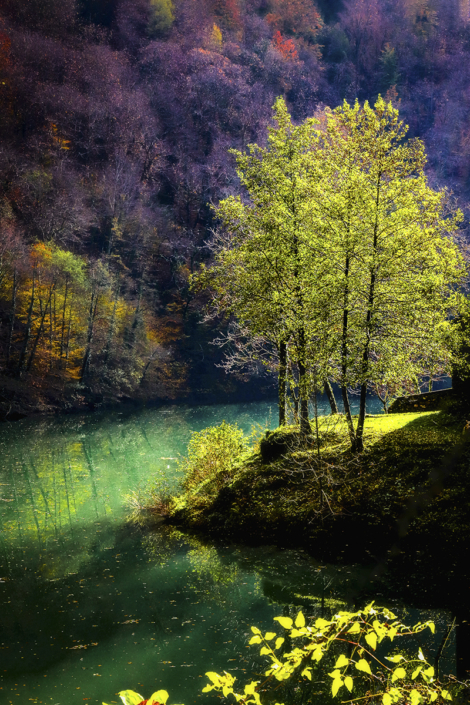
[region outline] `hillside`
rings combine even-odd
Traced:
[[[215,366],[222,353],[210,344],[224,322],[201,323],[204,298],[189,290],[188,277],[210,254],[212,204],[239,188],[229,147],[244,149],[249,142],[263,143],[275,96],[284,95],[294,119],[300,121],[344,101],[374,99],[380,92],[393,101],[409,128],[409,136],[423,138],[429,156],[428,173],[433,187],[450,187],[465,213],[469,189],[470,157],[468,122],[470,87],[470,30],[468,6],[463,0],[348,0],[334,2],[306,0],[117,0],[4,0],[0,9],[0,405],[2,415],[93,406],[124,399],[175,399],[192,394],[201,398],[264,393],[270,381],[258,378],[255,385],[231,381]]]

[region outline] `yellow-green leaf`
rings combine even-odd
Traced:
[[[258,635],[256,635],[252,637],[249,642],[249,645],[257,644],[261,643],[261,637]]]
[[[348,676],[344,679],[344,683],[348,690],[351,692],[353,687],[353,681],[352,677]]]
[[[310,668],[306,668],[302,671],[301,675],[308,678],[311,682],[312,679],[311,670]]]
[[[283,637],[278,637],[280,638],[276,639],[275,645],[275,649],[279,649],[282,644],[283,644],[285,640]]]
[[[434,672],[434,667],[430,666],[429,668],[424,671],[423,670],[423,674],[429,677],[434,677],[435,671]]]
[[[369,664],[365,659],[360,659],[355,665],[356,669],[360,671],[362,671],[371,675],[371,672]]]
[[[361,629],[359,622],[355,622],[352,626],[348,631],[347,633],[351,634],[355,634],[360,633]]]
[[[267,655],[271,653],[271,650],[267,647],[263,646],[260,651],[260,655]]]
[[[244,691],[245,695],[252,695],[255,693],[255,689],[257,684],[257,682],[252,681],[252,682],[246,685]]]
[[[332,694],[334,698],[338,692],[338,690],[342,687],[343,683],[344,682],[340,679],[334,679],[332,685]]]
[[[282,617],[275,617],[274,619],[279,622],[282,627],[286,629],[291,629],[293,625],[293,620],[289,618],[280,616]]]
[[[276,633],[272,632],[267,632],[265,635],[265,640],[267,640],[268,641],[273,639],[276,635]]]
[[[349,659],[343,654],[341,654],[337,660],[335,666],[336,669],[338,669],[348,665],[349,663]]]
[[[394,663],[398,663],[400,661],[404,659],[404,656],[400,654],[396,654],[396,655],[384,657],[388,660]]]
[[[254,634],[261,634],[261,633],[260,629],[254,626],[251,626],[251,629]]]
[[[318,662],[322,659],[323,655],[323,652],[321,646],[317,646],[312,653],[312,659],[316,660]]]
[[[321,629],[331,624],[330,623],[330,622],[321,618],[318,618],[315,622],[315,627],[319,629]]]
[[[415,670],[412,674],[412,678],[413,680],[418,676],[422,669],[422,667],[420,666],[415,669]]]
[[[452,697],[450,693],[446,690],[442,690],[441,692],[441,696],[445,699],[450,700],[452,700]]]
[[[299,612],[296,618],[295,622],[295,626],[298,628],[304,627],[305,625],[305,620],[304,616],[302,612]]]
[[[395,669],[392,676],[392,682],[394,682],[399,679],[404,678],[406,675],[406,671],[404,668],[400,667],[396,669]]]
[[[152,694],[149,700],[148,701],[147,705],[154,705],[157,703],[161,703],[165,704],[167,702],[169,695],[167,691],[163,690],[159,690]]]
[[[411,705],[419,705],[422,701],[423,699],[420,693],[415,689],[413,689],[410,694],[411,700]]]
[[[369,632],[365,637],[365,639],[369,646],[374,650],[376,649],[377,643],[377,636],[375,632]]]
[[[430,702],[434,702],[438,698],[438,694],[436,692],[432,692],[430,696]]]
[[[382,699],[382,701],[383,705],[392,705],[392,700],[391,696],[387,693],[384,693]]]

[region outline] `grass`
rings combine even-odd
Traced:
[[[435,573],[434,564],[447,565],[449,572],[455,571],[470,540],[470,443],[462,437],[463,419],[443,411],[368,416],[365,425],[365,451],[359,455],[351,453],[344,417],[323,417],[319,419],[319,444],[314,436],[307,447],[300,442],[297,427],[287,427],[263,434],[251,451],[242,443],[239,457],[234,457],[230,427],[224,426],[226,437],[218,446],[207,442],[207,433],[220,437],[220,426],[196,436],[190,462],[193,472],[200,459],[201,481],[164,503],[167,521],[185,530],[200,532],[217,540],[304,547],[320,560],[362,562],[373,557],[394,555],[394,580],[405,582],[400,577],[424,566],[436,584],[442,579],[442,593],[445,597],[445,571]],[[421,589],[425,593],[428,588],[420,570],[413,581],[406,579],[414,599]],[[220,472],[217,468],[224,466],[224,451],[230,462],[229,471]],[[157,492],[151,501],[158,512]]]
[[[245,541],[262,541],[309,545],[328,529],[330,537],[337,526],[347,523],[391,531],[409,501],[427,492],[434,493],[427,503],[435,508],[464,488],[467,496],[468,446],[462,447],[454,469],[450,474],[445,467],[454,447],[461,445],[463,422],[441,411],[370,416],[365,419],[365,452],[357,456],[350,452],[344,417],[323,417],[319,419],[320,445],[313,441],[308,448],[299,446],[297,428],[288,427],[266,434],[250,456],[239,460],[232,459],[232,471],[223,485],[212,486],[210,478],[190,495],[181,494],[173,506],[170,521],[190,528]],[[264,442],[276,451],[261,454]],[[456,498],[455,506],[462,506],[461,498]]]

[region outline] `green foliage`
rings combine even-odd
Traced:
[[[360,699],[368,703],[423,705],[427,703],[442,703],[452,699],[450,692],[436,679],[434,667],[429,664],[420,648],[415,658],[394,649],[392,653],[384,654],[385,649],[404,637],[411,637],[427,629],[434,633],[435,625],[430,621],[409,627],[399,621],[389,609],[376,607],[372,603],[357,612],[339,611],[330,620],[319,618],[310,624],[300,611],[294,619],[282,616],[274,618],[284,630],[282,636],[271,630],[263,634],[259,628],[252,626],[252,636],[248,644],[260,646],[260,655],[267,657],[268,662],[263,681],[257,680],[245,684],[242,692],[235,685],[236,677],[227,672],[220,674],[210,671],[205,674],[210,681],[203,689],[204,694],[213,691],[230,700],[247,705],[261,705],[275,697],[276,705],[282,705],[283,691],[287,683],[305,683],[325,677],[333,698],[354,696],[349,702]],[[165,704],[168,697],[167,691],[158,691],[147,701],[133,691],[122,691],[120,695],[124,705],[140,705],[145,701],[148,705]]]
[[[451,237],[462,218],[460,211],[449,215],[444,194],[429,187],[424,168],[426,160],[423,144],[417,140],[406,141],[407,129],[394,106],[379,97],[374,106],[345,103],[334,110],[325,110],[322,127],[313,118],[294,126],[284,101],[278,98],[274,107],[275,126],[269,129],[267,148],[250,145],[247,153],[235,152],[240,180],[250,196],[249,203],[234,195],[220,202],[216,210],[227,236],[220,239],[212,269],[204,271],[199,282],[212,286],[215,309],[235,315],[241,326],[253,336],[262,336],[273,346],[289,342],[289,359],[298,365],[301,414],[313,385],[328,377],[341,384],[352,447],[362,451],[367,386],[389,384],[416,377],[438,363],[445,366],[449,358],[449,316],[457,310],[457,291],[465,272],[463,260]],[[360,412],[355,430],[347,397],[347,388],[361,389]],[[387,66],[393,62],[394,52],[389,48],[385,56]]]
[[[332,696],[336,697],[342,689],[361,696],[362,701],[376,702],[379,697],[384,705],[401,702],[410,702],[414,705],[427,702],[451,700],[451,694],[436,681],[433,667],[428,663],[420,649],[415,659],[399,653],[383,656],[376,650],[379,644],[385,644],[401,637],[414,635],[428,628],[434,633],[435,628],[433,622],[419,623],[412,627],[408,627],[396,619],[395,615],[387,609],[377,608],[372,603],[363,610],[355,612],[340,611],[330,620],[318,618],[313,624],[307,624],[304,616],[300,611],[295,620],[288,617],[275,617],[284,630],[284,636],[278,636],[274,631],[264,634],[256,627],[251,628],[254,635],[248,643],[261,646],[260,655],[267,656],[269,663],[264,675],[277,691],[280,685],[292,679],[299,681],[306,680],[311,681],[319,663],[323,661],[322,671],[329,676]],[[261,704],[260,692],[267,692],[266,682],[252,681],[244,686],[244,693],[237,692],[234,687],[236,678],[226,672],[222,675],[210,672],[206,674],[211,682],[204,688],[202,692],[216,691],[226,696],[232,695],[237,702]],[[285,650],[284,643],[289,643],[289,650]]]
[[[150,0],[151,15],[148,27],[149,34],[152,36],[158,36],[166,33],[171,27],[174,21],[174,6],[172,0]]]
[[[235,466],[249,450],[249,444],[242,431],[237,424],[228,424],[223,421],[220,425],[207,428],[199,432],[193,432],[188,445],[187,457],[178,462],[178,469],[184,472],[183,488],[190,495],[198,492],[210,482],[210,487],[209,491],[218,490],[231,479]]]

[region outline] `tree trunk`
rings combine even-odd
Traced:
[[[49,307],[50,320],[49,323],[49,347],[50,351],[49,370],[52,371],[53,367],[53,331],[55,326],[56,310],[56,301],[55,292],[50,302]],[[55,305],[52,308],[52,299]]]
[[[17,271],[15,266],[13,274],[13,280],[12,299],[11,304],[10,323],[8,341],[7,348],[6,363],[8,364],[10,360],[12,340],[13,338],[14,327],[16,311],[16,300],[17,296],[18,284]]]
[[[286,407],[287,385],[287,343],[285,340],[281,340],[279,346],[279,366],[278,383],[279,405],[279,426],[282,426],[286,424]]]
[[[97,293],[93,291],[92,294],[90,303],[88,327],[87,337],[87,341],[80,374],[80,382],[82,382],[88,370],[91,353],[91,347],[93,339],[94,328],[98,299]]]
[[[62,312],[61,338],[60,351],[60,362],[59,364],[62,368],[62,361],[64,353],[65,331],[65,324],[66,308],[68,293],[68,285],[69,281],[67,276],[65,281],[65,285],[64,300]]]
[[[342,379],[341,390],[345,414],[348,426],[352,449],[355,450],[356,446],[356,436],[353,423],[346,383],[348,368],[348,341],[349,309],[349,268],[350,264],[349,259],[349,255],[346,256],[345,271],[346,285],[344,293],[342,333],[341,354],[341,365]]]
[[[70,305],[69,314],[69,318],[67,331],[67,335],[65,345],[65,356],[64,365],[63,369],[65,374],[67,368],[69,356],[70,348],[70,335],[71,329],[72,313],[72,309]]]
[[[47,302],[44,307],[44,309],[41,314],[41,318],[39,328],[36,334],[30,354],[26,367],[26,371],[29,372],[31,368],[35,356],[38,343],[41,336],[47,311],[51,303],[52,295],[55,288],[55,282],[51,287],[49,293],[49,297]]]
[[[366,403],[367,381],[369,366],[371,335],[371,329],[372,315],[375,299],[376,271],[377,264],[374,262],[370,276],[368,303],[366,319],[365,332],[366,337],[364,346],[362,364],[362,381],[360,395],[360,402],[359,415],[356,433],[356,450],[361,453],[364,447],[363,442],[363,437],[366,409]],[[376,204],[376,218],[374,227],[373,248],[374,261],[376,256],[378,243],[378,225],[377,214],[379,206],[380,186],[380,180],[381,176],[379,172],[377,191]]]
[[[127,345],[130,351],[134,348],[136,338],[136,334],[140,319],[141,306],[142,294],[142,282],[140,285],[137,305],[135,309],[134,315],[134,319],[132,324],[129,336]]]
[[[108,331],[107,341],[104,352],[104,365],[107,365],[111,346],[114,336],[115,329],[116,315],[117,306],[118,298],[118,290],[117,288],[115,295],[113,306],[113,310],[110,325]]]
[[[324,390],[328,399],[330,406],[332,415],[335,415],[339,413],[336,401],[334,394],[333,389],[329,380],[330,379],[326,379],[324,383]]]
[[[360,399],[359,414],[356,432],[356,449],[358,452],[362,452],[364,448],[363,441],[363,435],[365,419],[366,409],[366,402],[367,382],[362,382],[360,390]]]
[[[305,332],[302,327],[299,331],[298,354],[299,382],[300,408],[300,431],[302,435],[311,435],[311,430],[309,422],[308,404],[309,398],[309,390],[306,361],[306,349]]]
[[[21,377],[22,372],[27,349],[29,343],[31,332],[32,313],[33,311],[35,296],[35,276],[33,271],[31,296],[30,303],[28,310],[26,329],[22,347],[20,354],[16,375],[19,377]]]

